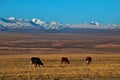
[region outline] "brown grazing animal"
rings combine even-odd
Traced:
[[[92,60],[93,59],[89,56],[85,58],[87,59],[86,60],[87,64],[90,64]]]
[[[31,60],[31,64],[34,64],[36,68],[38,64],[39,68],[41,64],[42,67],[43,65],[43,64],[41,60],[39,59],[41,58],[36,57],[32,57]]]
[[[61,63],[71,64],[70,63],[70,62],[67,57],[62,57],[61,59]]]

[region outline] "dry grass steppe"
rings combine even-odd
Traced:
[[[105,33],[77,33],[20,33],[14,32],[16,33],[6,32],[0,32],[0,80],[119,80],[120,78],[120,38],[119,34]],[[30,58],[32,57],[35,56],[40,57],[43,62],[45,66],[38,68],[40,67],[35,68],[33,65],[31,68],[30,62]],[[70,65],[66,64],[61,64],[60,61],[61,57],[62,57],[65,56],[69,58],[71,63]],[[85,58],[87,56],[91,56],[93,59],[91,64],[90,65],[86,65]]]
[[[120,78],[120,54],[84,54],[49,54],[33,54],[29,55],[23,54],[25,55],[4,55],[0,56],[0,80],[56,80],[54,79],[63,80],[119,80]],[[30,59],[33,55],[34,56],[40,57],[44,64],[44,67],[39,67],[35,68],[34,66],[31,67],[30,63]],[[61,65],[60,60],[62,56],[67,56],[71,62],[71,64],[70,65],[66,64],[62,64]],[[85,60],[84,60],[86,56],[87,56],[90,55],[93,59],[92,63],[89,65],[86,64]]]
[[[107,53],[120,53],[120,37],[117,33],[116,35],[111,33],[105,34],[107,33],[102,34],[104,33],[20,33],[0,32],[0,54],[25,54],[42,53]]]

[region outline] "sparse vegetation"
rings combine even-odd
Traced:
[[[120,36],[118,34],[110,33],[76,33],[10,33],[0,32],[0,54],[23,54],[46,53],[107,53],[119,53],[120,51]]]
[[[119,35],[110,33],[110,34],[105,33],[107,34],[98,33],[94,34],[82,33],[55,33],[57,34],[51,33],[32,33],[34,34],[28,33],[9,33],[0,32],[0,80],[119,80],[120,78],[120,46],[120,37]],[[40,67],[35,68],[33,65],[31,68],[30,62],[30,58],[32,57],[35,56],[40,57],[44,64],[44,67]],[[64,56],[65,56],[69,58],[71,64],[61,64],[60,59]],[[92,63],[89,65],[86,64],[85,57],[90,55],[93,59]]]
[[[120,54],[84,54],[49,54],[38,54],[32,55],[32,54],[30,55],[4,55],[0,56],[0,80],[15,80],[13,79],[22,80],[56,80],[54,79],[63,80],[119,80],[120,78]],[[35,68],[35,67],[30,65],[30,58],[33,56],[37,56],[41,58],[45,65],[44,67],[39,67]],[[66,56],[70,59],[71,63],[70,65],[68,64],[62,64],[61,65],[60,60],[62,56]],[[89,65],[87,65],[85,60],[84,60],[86,56],[91,55],[92,58],[93,56],[93,60],[91,64]]]

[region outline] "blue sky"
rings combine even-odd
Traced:
[[[44,21],[50,22],[51,21],[58,21],[62,23],[70,23],[75,24],[87,22],[93,21],[97,21],[103,24],[120,24],[120,0],[0,0],[0,17],[7,18],[13,16],[19,18],[24,18],[31,19],[35,17],[39,18]]]

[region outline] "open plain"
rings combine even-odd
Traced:
[[[120,38],[119,34],[115,34],[109,33],[111,34],[105,34],[101,33],[97,34],[91,33],[92,34],[86,33],[16,33],[4,32],[0,32],[0,80],[119,80],[120,78]],[[30,58],[32,57],[35,56],[40,57],[44,64],[44,67],[39,67],[35,68],[34,65],[30,66]],[[72,64],[61,64],[60,61],[61,57],[62,57],[64,56],[68,57],[71,63]],[[87,65],[85,60],[86,56],[91,56],[93,59],[91,64]]]

